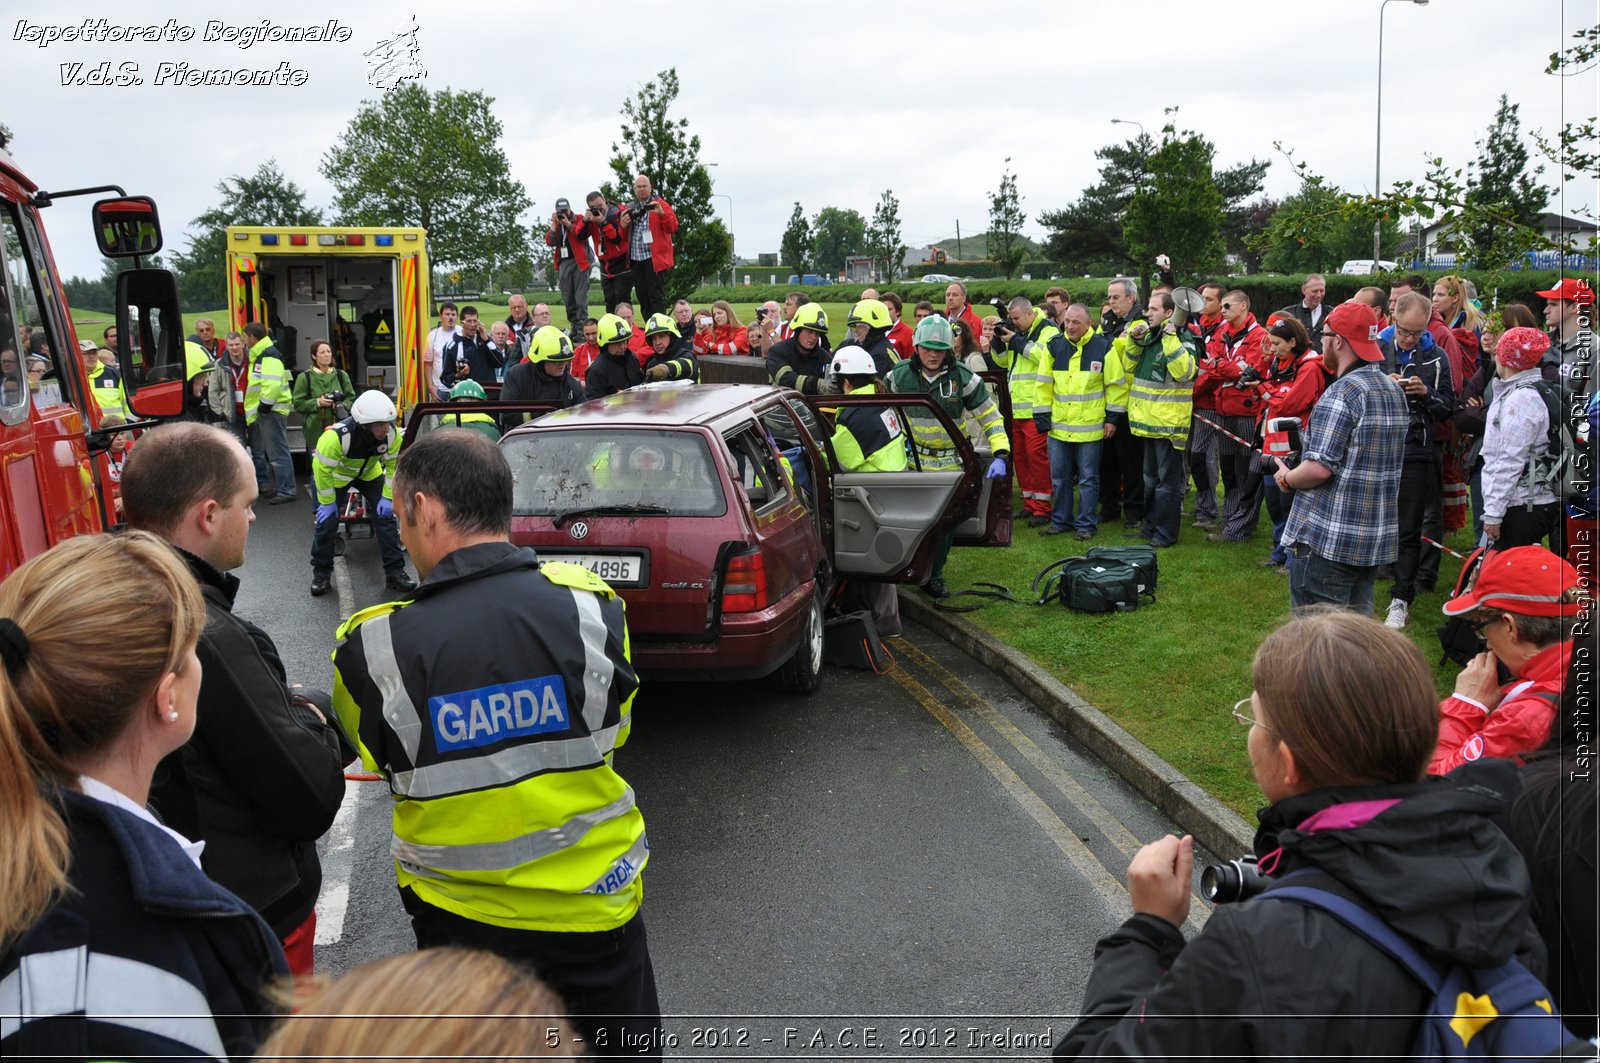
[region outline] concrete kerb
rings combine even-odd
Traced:
[[[1068,733],[1120,775],[1143,796],[1214,854],[1227,858],[1252,851],[1255,830],[1244,818],[1210,795],[1071,689],[1019,652],[999,642],[994,636],[956,615],[940,611],[916,591],[904,588],[899,591],[900,611],[993,670],[1067,729]]]

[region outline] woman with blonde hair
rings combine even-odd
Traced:
[[[1434,967],[1483,969],[1540,953],[1530,916],[1530,881],[1524,862],[1489,817],[1506,808],[1517,783],[1514,764],[1485,762],[1473,782],[1422,780],[1438,738],[1438,713],[1431,668],[1405,634],[1351,612],[1308,610],[1267,637],[1257,651],[1252,670],[1254,693],[1234,705],[1233,716],[1249,729],[1245,747],[1256,782],[1269,803],[1258,815],[1254,868],[1239,876],[1245,899],[1217,906],[1196,938],[1186,943],[1180,930],[1190,908],[1193,839],[1168,836],[1141,849],[1129,867],[1128,893],[1134,915],[1098,943],[1078,1023],[1056,1047],[1056,1057],[1355,1059],[1408,1057],[1436,995],[1377,942],[1333,912],[1339,904],[1353,905],[1404,939]],[[1566,1038],[1554,1018],[1549,1026],[1534,1023],[1553,1049]],[[1272,895],[1287,883],[1302,895]]]
[[[7,1016],[0,1051],[6,1058],[248,1057],[266,1032],[272,1009],[260,991],[266,980],[286,973],[283,956],[269,928],[248,905],[207,878],[198,866],[199,847],[159,823],[145,807],[158,762],[185,743],[193,731],[202,669],[194,650],[206,616],[198,585],[174,550],[145,532],[72,538],[22,566],[0,584],[0,814],[6,826],[0,850],[0,1011]],[[116,645],[116,654],[84,653],[84,646]]]
[[[360,967],[300,1002],[297,1014],[284,1020],[261,1047],[258,1060],[379,1058],[394,1061],[437,1059],[482,1060],[534,1057],[575,1058],[593,1051],[596,1056],[616,1055],[621,1046],[588,1045],[575,1040],[561,1001],[530,969],[488,952],[455,947],[440,947],[390,958]]]
[[[747,330],[739,320],[729,301],[719,299],[713,302],[709,316],[702,316],[697,319],[697,329],[693,341],[693,350],[696,356],[713,355],[749,355],[751,351]]]

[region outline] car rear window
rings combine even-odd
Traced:
[[[577,509],[600,506],[652,505],[661,507],[674,516],[720,516],[726,512],[726,500],[705,437],[694,431],[640,430],[573,430],[542,431],[508,437],[501,445],[514,475],[514,514],[550,516]]]

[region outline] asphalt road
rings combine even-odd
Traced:
[[[821,692],[807,700],[773,693],[763,684],[645,684],[636,701],[632,738],[615,763],[637,792],[652,842],[644,909],[662,1002],[677,1056],[704,1055],[709,1042],[732,1056],[837,1053],[900,1057],[960,1054],[1036,1058],[1070,1025],[1088,975],[1095,940],[1129,914],[1122,879],[1131,853],[1174,827],[1109,771],[1065,740],[1058,726],[981,666],[919,627],[893,643],[900,666],[886,676],[830,668]],[[383,597],[376,542],[357,539],[336,566],[333,595],[308,596],[312,505],[305,499],[293,505],[259,508],[236,608],[274,635],[294,682],[331,687],[333,631],[344,616]],[[415,947],[393,885],[387,788],[380,782],[350,782],[344,809],[323,844],[325,880],[319,911],[318,967],[333,973]]]

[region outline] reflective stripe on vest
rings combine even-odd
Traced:
[[[134,959],[90,951],[86,945],[72,949],[22,956],[18,969],[0,980],[0,1039],[9,1038],[28,1022],[79,1014],[95,1022],[124,1027],[183,1044],[210,1058],[226,1060],[227,1052],[203,990],[173,972]]]
[[[1053,397],[1056,403],[1081,402],[1091,402],[1103,400],[1106,394],[1103,388],[1097,391],[1078,393],[1069,393],[1053,392]]]
[[[446,877],[428,872],[469,872],[509,870],[555,854],[569,847],[597,826],[625,815],[637,806],[634,791],[629,787],[620,798],[606,806],[573,816],[562,824],[498,842],[432,845],[404,841],[396,836],[391,840],[391,854],[412,872],[430,877]]]

